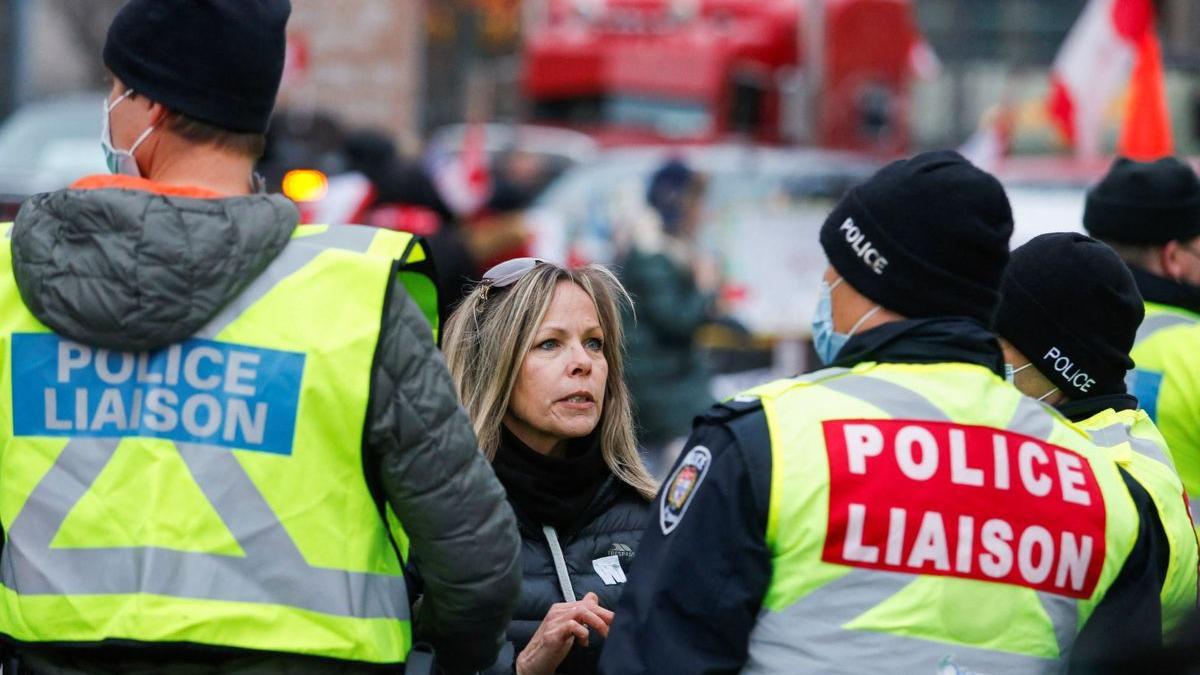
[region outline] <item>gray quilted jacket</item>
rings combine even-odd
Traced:
[[[300,216],[284,197],[264,195],[210,199],[181,198],[114,188],[94,190],[68,190],[32,197],[20,211],[11,237],[16,281],[28,308],[55,332],[86,344],[125,350],[153,349],[189,338],[243,289],[284,249]],[[410,540],[410,558],[421,566],[424,598],[414,619],[414,638],[436,647],[439,664],[449,673],[471,672],[493,662],[520,588],[519,541],[515,521],[503,490],[478,448],[469,422],[457,399],[448,373],[423,316],[400,282],[394,279],[377,348],[364,446],[367,483],[379,488],[403,523]],[[47,672],[132,672],[150,651],[134,648],[125,664],[117,654],[62,653],[23,645],[30,661],[42,664]],[[238,654],[213,664],[214,671],[322,672],[318,663],[295,663],[290,657]],[[188,672],[197,672],[189,656],[174,652],[167,658]],[[333,672],[353,672],[344,665],[330,664]],[[151,669],[163,670],[165,665],[157,656]]]

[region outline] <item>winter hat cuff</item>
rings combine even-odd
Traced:
[[[104,61],[109,70],[130,89],[170,109],[202,122],[236,133],[264,133],[274,106],[274,98],[270,102],[247,100],[233,91],[206,92],[195,82],[181,81],[178,74],[127,54],[123,47],[110,40],[104,47]],[[222,101],[219,106],[214,101]]]
[[[1169,202],[1130,203],[1096,194],[1094,191],[1087,196],[1084,222],[1087,232],[1098,239],[1130,244],[1162,244],[1174,240],[1185,240],[1200,235],[1200,195],[1184,200]]]
[[[1200,181],[1192,167],[1175,157],[1166,157],[1146,163],[1120,157],[1115,160],[1107,173],[1087,194],[1083,219],[1085,228],[1089,234],[1100,239],[1127,244],[1164,244],[1173,240],[1185,240],[1200,235]]]

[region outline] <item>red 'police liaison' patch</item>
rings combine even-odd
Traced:
[[[1090,597],[1098,582],[1105,555],[1106,504],[1089,463],[1076,452],[1026,436],[991,428],[940,422],[895,420],[839,420],[823,422],[830,472],[829,521],[822,559],[830,563],[917,574],[950,576],[1011,584],[1076,598]]]

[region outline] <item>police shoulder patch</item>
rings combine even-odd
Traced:
[[[660,496],[660,526],[664,535],[668,535],[678,526],[708,470],[712,460],[711,453],[705,446],[696,446],[689,450],[684,459],[668,480]]]

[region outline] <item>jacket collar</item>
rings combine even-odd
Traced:
[[[1138,267],[1130,266],[1131,271],[1141,294],[1146,301],[1176,307],[1195,313],[1200,313],[1200,287],[1182,283],[1154,274]]]
[[[145,178],[122,175],[96,174],[79,179],[71,185],[70,189],[79,190],[118,189],[132,190],[167,196],[201,199],[217,199],[227,196],[211,190],[199,187],[170,185],[149,180]]]
[[[1070,401],[1055,407],[1061,414],[1072,422],[1082,422],[1109,408],[1118,411],[1129,410],[1135,410],[1139,407],[1137,397],[1127,393],[1091,397],[1084,399]]]
[[[851,367],[861,362],[871,361],[889,363],[932,363],[961,362],[982,366],[1002,376],[1004,372],[1003,354],[996,336],[978,321],[964,317],[945,317],[932,319],[905,320],[888,323],[852,337],[843,348],[835,362],[830,366]]]

